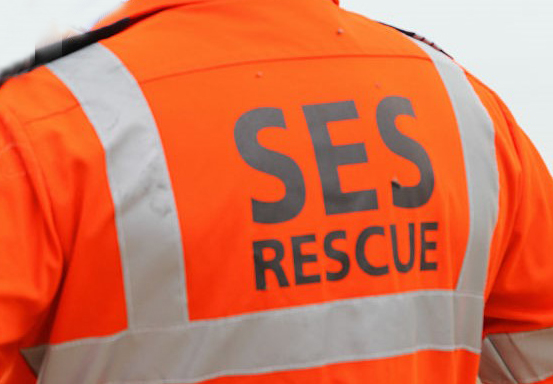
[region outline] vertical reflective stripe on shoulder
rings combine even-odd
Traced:
[[[529,384],[541,382],[553,376],[553,328],[535,331],[506,334],[498,334],[490,335],[485,339],[482,351],[482,360],[480,368],[480,376],[486,383],[495,384]]]
[[[164,153],[158,130],[147,101],[135,79],[116,56],[101,44],[95,44],[52,63],[47,66],[68,88],[76,98],[96,131],[105,151],[108,178],[114,206],[120,253],[123,269],[129,329],[182,325],[187,319],[186,295],[183,271],[183,254],[179,221]]]
[[[497,222],[499,206],[499,177],[496,156],[494,125],[487,111],[461,68],[448,57],[426,44],[413,40],[430,56],[442,79],[450,98],[457,121],[464,155],[470,211],[470,224],[469,237],[463,267],[458,281],[457,290],[464,293],[483,294],[487,280],[487,273],[489,256],[493,235]]]

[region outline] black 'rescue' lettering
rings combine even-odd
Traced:
[[[342,192],[338,169],[340,166],[364,163],[368,163],[368,158],[364,143],[353,143],[342,145],[333,145],[329,131],[328,124],[359,118],[354,101],[337,102],[303,106],[303,111],[310,134],[321,181],[325,211],[327,215],[332,215],[363,211],[377,210],[379,206],[377,190],[373,189],[349,192]],[[263,147],[258,140],[258,133],[265,128],[276,128],[287,129],[283,111],[276,108],[259,108],[250,111],[241,116],[235,126],[234,135],[238,151],[246,163],[255,169],[278,178],[285,186],[286,194],[280,201],[268,202],[252,198],[252,213],[254,222],[264,224],[276,224],[291,220],[301,213],[306,200],[306,192],[305,183],[301,169],[293,159],[283,154]],[[390,182],[394,206],[409,209],[421,207],[429,201],[434,191],[434,174],[429,155],[421,144],[403,133],[396,127],[396,119],[400,116],[416,117],[410,100],[396,96],[384,98],[379,104],[376,111],[376,118],[379,132],[387,148],[399,156],[413,163],[418,169],[420,176],[419,184],[412,186],[399,185],[395,180]],[[408,263],[405,269],[411,269]]]
[[[253,243],[256,286],[257,290],[262,290],[266,289],[266,277],[265,272],[268,270],[272,270],[276,276],[278,282],[281,287],[289,286],[289,282],[283,269],[281,263],[285,255],[282,243],[277,240],[266,240],[264,241],[258,241]],[[274,253],[274,257],[269,260],[264,259],[264,251],[269,249]]]
[[[267,290],[269,286],[288,287],[292,284],[296,286],[320,283],[324,280],[331,282],[337,282],[346,279],[352,268],[357,268],[370,278],[379,278],[393,273],[406,274],[416,269],[425,274],[439,269],[439,254],[437,250],[437,242],[428,239],[437,236],[439,227],[437,222],[413,222],[398,228],[398,224],[392,224],[387,227],[381,226],[371,226],[364,229],[359,233],[348,233],[342,229],[326,233],[323,239],[311,234],[290,237],[289,239],[257,241],[253,243],[256,290]],[[400,254],[400,248],[404,251],[409,248],[408,259],[405,254]],[[292,272],[293,267],[293,281],[286,276]],[[347,249],[351,249],[352,254],[348,254]],[[268,285],[267,279],[272,280]],[[419,243],[417,248],[417,237]]]
[[[438,242],[429,240],[432,232],[438,231],[438,221],[417,223],[409,222],[400,236],[397,224],[391,224],[387,227],[373,224],[356,235],[354,243],[349,245],[350,255],[343,247],[352,234],[344,230],[335,230],[326,234],[318,246],[315,233],[296,236],[289,234],[285,235],[291,242],[273,238],[253,242],[253,249],[256,290],[267,290],[267,279],[275,280],[280,288],[289,287],[291,282],[297,286],[322,283],[323,279],[333,283],[347,277],[354,264],[366,275],[376,278],[394,273],[407,274],[417,268],[416,259],[421,272],[438,271],[440,258],[427,254],[438,249]],[[379,210],[378,194],[376,189],[371,189],[343,192],[338,167],[368,162],[367,150],[363,142],[333,145],[329,125],[340,127],[340,122],[359,119],[355,101],[344,101],[303,106],[303,112],[313,147],[321,184],[324,206],[326,215],[333,215]],[[245,113],[237,121],[234,131],[234,138],[238,151],[245,162],[253,168],[279,179],[285,185],[285,195],[280,201],[262,201],[251,198],[253,222],[261,224],[279,224],[293,219],[301,213],[306,202],[306,186],[301,169],[291,157],[262,146],[258,139],[259,131],[272,128],[287,129],[283,110],[276,108],[258,108]],[[434,192],[434,172],[429,155],[421,144],[399,130],[395,121],[401,116],[416,117],[411,101],[405,98],[395,96],[382,99],[376,109],[376,121],[381,138],[388,149],[416,166],[421,177],[418,184],[409,186],[390,180],[393,207],[410,210],[421,207],[428,203]],[[293,263],[293,280],[289,280],[283,263],[290,265],[290,255]],[[390,244],[387,262],[382,243],[383,239]],[[320,263],[321,250],[328,261],[330,268],[320,268],[328,262]],[[418,247],[414,245],[419,232]]]

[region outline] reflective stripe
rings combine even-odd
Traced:
[[[213,321],[194,322],[186,326],[139,332],[127,332],[108,338],[82,340],[52,347],[50,359],[41,376],[41,383],[60,383],[97,384],[100,376],[101,383],[148,382],[194,383],[221,376],[259,373],[313,367],[347,361],[360,361],[402,355],[428,349],[444,351],[463,349],[477,353],[480,347],[481,329],[470,325],[483,316],[481,298],[468,295],[459,295],[452,291],[424,291],[399,295],[364,298],[248,315]],[[462,332],[457,329],[459,325],[465,326]]]
[[[480,368],[480,376],[486,383],[495,384],[528,384],[540,382],[553,376],[553,328],[538,331],[507,334],[496,334],[488,336],[485,340],[482,350],[482,360]]]
[[[96,45],[54,63],[50,67],[75,95],[95,128],[106,150],[108,172],[116,213],[117,226],[124,269],[129,321],[129,329],[110,337],[86,339],[50,346],[39,376],[40,384],[72,383],[192,383],[223,376],[252,374],[321,366],[327,364],[384,358],[408,354],[423,350],[451,351],[461,349],[476,353],[480,351],[483,310],[482,294],[488,254],[483,245],[488,244],[496,222],[481,220],[471,226],[469,244],[479,244],[469,247],[463,268],[464,282],[457,291],[422,291],[333,302],[257,313],[210,321],[188,322],[184,316],[186,300],[183,280],[174,275],[183,272],[180,233],[166,164],[154,119],[138,85],[119,60],[102,46]],[[482,108],[462,71],[448,69],[442,74],[457,114]],[[483,176],[496,177],[492,172],[474,168],[474,162],[468,159],[467,176],[469,181],[471,220],[475,220],[475,210],[498,203],[493,188],[480,199],[472,191]],[[467,140],[486,140],[487,130],[481,134],[474,129],[462,135],[464,148]],[[466,125],[487,126],[470,118],[460,118],[460,130]],[[166,199],[172,205],[166,209],[159,209],[157,198]],[[478,155],[495,161],[495,151]],[[459,106],[464,103],[478,104],[472,107]],[[155,294],[149,293],[152,288],[159,289]],[[161,188],[148,188],[152,184]]]
[[[124,275],[128,323],[129,329],[181,325],[187,318],[187,310],[182,247],[180,228],[171,183],[159,134],[148,104],[136,81],[116,56],[100,44],[96,44],[49,64],[49,69],[64,82],[77,99],[94,128],[105,150],[108,176],[114,206],[119,245]]]
[[[497,165],[495,145],[495,133],[493,123],[488,113],[461,68],[454,63],[451,59],[426,44],[419,41],[413,40],[429,55],[441,76],[450,98],[456,117],[463,149],[470,210],[470,229],[463,267],[458,282],[457,289],[461,292],[477,294],[483,294],[486,285],[489,254],[493,235],[497,222],[499,206],[499,179]]]

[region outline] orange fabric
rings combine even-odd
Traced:
[[[113,49],[144,85],[143,89],[161,126],[170,127],[161,133],[169,163],[184,162],[190,166],[174,168],[172,177],[179,211],[189,213],[183,216],[183,236],[186,254],[202,254],[201,258],[186,258],[191,316],[195,319],[208,319],[260,310],[346,298],[422,289],[452,289],[456,284],[467,238],[467,195],[456,193],[456,204],[440,224],[441,228],[433,239],[457,256],[440,260],[443,269],[450,272],[440,274],[418,270],[407,275],[397,272],[393,266],[390,226],[395,225],[405,245],[399,250],[404,258],[409,253],[408,224],[417,223],[416,264],[420,264],[420,223],[435,221],[444,202],[456,191],[463,191],[465,183],[460,144],[455,128],[455,121],[443,85],[426,61],[394,59],[398,48],[403,56],[422,59],[424,54],[398,34],[392,34],[380,25],[353,17],[344,36],[337,34],[337,27],[343,24],[340,13],[325,23],[321,22],[335,7],[312,7],[315,2],[271,8],[260,2],[248,2],[251,22],[244,24],[236,37],[219,50],[193,49],[196,54],[173,58],[176,47],[217,46],[226,27],[220,19],[220,30],[209,31],[201,26],[211,24],[212,14],[234,11],[227,3],[214,1],[189,14],[176,9],[164,15],[163,25],[175,31],[170,39],[159,39],[154,34],[143,37],[140,50],[128,49],[129,39],[123,34],[104,43]],[[231,136],[206,135],[196,122],[207,127],[234,127],[239,115],[260,105],[279,107],[284,111],[289,132],[261,132],[260,140],[279,152],[287,154],[299,164],[307,184],[307,203],[298,218],[279,225],[251,225],[251,196],[266,201],[277,201],[284,193],[281,182],[247,166],[237,152]],[[326,216],[313,149],[301,109],[302,105],[355,99],[360,120],[332,124],[333,140],[342,144],[366,142],[369,162],[339,169],[344,192],[377,188],[381,207],[378,211],[357,213],[359,220],[353,223],[348,215]],[[391,201],[390,180],[397,178],[407,185],[415,185],[419,177],[418,169],[386,148],[376,128],[359,132],[359,127],[372,125],[377,104],[387,95],[403,95],[416,101],[416,119],[401,118],[401,127],[424,147],[434,147],[432,162],[436,176],[435,199],[412,215],[397,216]],[[265,292],[252,291],[255,283],[252,258],[219,258],[222,253],[251,254],[252,241],[268,239],[278,239],[286,248],[283,268],[291,285],[285,297],[272,275],[268,276],[269,289]],[[391,273],[374,284],[355,264],[355,242],[367,222],[385,226],[385,236],[375,241],[374,264],[390,264]],[[322,285],[294,285],[294,265],[291,254],[291,237],[315,234],[316,242],[305,245],[305,253],[317,254],[318,261],[305,266],[305,274],[321,276]],[[325,281],[325,273],[339,271],[340,265],[324,256],[323,241],[326,234],[339,229],[347,229],[347,239],[336,242],[351,258],[351,271],[346,279],[336,282]],[[312,13],[316,22],[306,27],[305,22],[291,23],[284,33],[256,21],[270,17],[293,21],[297,12]],[[191,140],[175,141],[174,110],[182,110]],[[225,108],[209,114],[214,105],[211,84],[226,84],[219,97],[225,101]],[[276,91],[283,77],[291,84],[314,84],[309,91],[292,88]],[[415,129],[419,125],[439,128],[443,141],[433,146],[436,131]],[[350,83],[344,82],[344,73],[363,80],[353,91]],[[177,96],[181,89],[195,89],[185,104]],[[375,36],[374,40],[356,40],[367,29]],[[288,39],[280,44],[268,45],[264,42],[284,38]],[[143,51],[157,50],[158,55],[144,58]],[[211,265],[232,272],[222,276]],[[234,89],[241,89],[241,98],[232,97]],[[445,230],[453,225],[460,229],[454,233]],[[190,189],[188,185],[192,178],[198,189]],[[237,181],[248,188],[236,190]],[[158,22],[155,18],[150,21],[154,30]],[[262,52],[248,47],[264,46]],[[410,71],[421,73],[415,80]],[[196,118],[198,111],[204,111],[201,119]],[[379,83],[380,79],[389,79],[386,85]],[[218,212],[227,212],[223,218]]]
[[[475,382],[476,370],[478,363],[478,356],[464,351],[455,351],[450,353],[433,351],[423,351],[416,354],[374,361],[338,364],[312,369],[247,376],[236,376],[206,381],[205,384],[262,384],[285,383],[368,383],[408,383],[417,382],[424,383],[471,384]],[[413,376],[412,371],[417,371],[424,379],[419,381]],[[333,381],[327,381],[330,376]]]
[[[493,114],[504,118],[495,120],[497,133],[496,141],[501,187],[499,220],[492,248],[492,255],[486,296],[487,298],[484,334],[521,332],[553,327],[553,295],[547,294],[551,289],[553,274],[550,255],[547,250],[553,249],[553,237],[550,232],[553,227],[553,211],[551,210],[553,190],[553,182],[545,165],[534,146],[517,124],[507,108],[498,97],[475,80],[473,84],[481,96],[483,102]]]
[[[118,56],[139,82],[158,124],[173,185],[184,243],[189,310],[193,321],[350,298],[418,290],[453,289],[457,283],[468,236],[468,200],[462,150],[455,119],[445,88],[429,59],[416,45],[394,30],[342,10],[327,0],[209,0],[131,0],[122,9],[99,24],[105,25],[120,18],[141,16],[155,10],[167,9],[102,42]],[[105,169],[105,154],[94,131],[72,94],[47,69],[42,68],[8,82],[0,91],[0,216],[0,290],[0,384],[31,383],[36,381],[18,351],[26,347],[110,335],[126,329],[126,309],[113,206]],[[552,295],[553,269],[547,259],[553,244],[553,192],[551,179],[539,156],[498,97],[470,76],[475,89],[494,121],[501,188],[499,218],[492,243],[484,334],[542,329],[553,326]],[[475,381],[479,356],[466,352],[426,351],[394,358],[255,376],[216,379],[213,383],[339,382],[442,383],[467,383]],[[287,193],[281,180],[248,166],[236,146],[233,134],[239,117],[256,108],[275,108],[282,112],[287,129],[265,129],[258,135],[261,145],[293,159],[301,171],[306,191],[305,203],[295,218],[275,225],[253,223],[251,200],[278,201]],[[379,209],[338,215],[326,215],[317,162],[303,106],[354,101],[359,118],[328,124],[333,146],[360,144],[365,150],[369,161],[338,167],[342,192],[376,190]],[[389,150],[379,133],[375,115],[380,101],[396,95],[410,100],[415,116],[400,116],[396,122],[399,130],[422,146],[430,158],[436,183],[430,201],[415,210],[401,210],[393,205],[392,182],[416,186],[421,176],[416,165]],[[268,239],[279,241],[284,249],[282,269],[289,286],[283,288],[272,272],[266,272],[266,289],[258,289],[251,244]],[[390,269],[381,276],[369,276],[356,261],[356,240],[367,226],[380,226],[385,233],[368,241],[364,251],[372,263]],[[341,279],[330,280],[344,265],[329,257],[323,239],[334,231],[343,231],[345,238],[334,241],[335,248],[348,256],[349,270]],[[410,256],[409,224],[414,228],[415,263],[407,273],[399,272],[393,257],[392,227],[397,231],[397,250],[404,264]],[[422,223],[438,223],[435,229],[426,231],[426,241],[437,246],[426,251],[426,263],[437,268],[422,269]],[[299,248],[307,263],[294,262],[293,240],[308,239]]]
[[[22,348],[49,343],[56,343],[85,337],[110,335],[126,328],[125,304],[112,204],[105,171],[104,152],[91,126],[71,94],[60,81],[43,67],[31,74],[12,80],[0,90],[1,121],[0,182],[1,186],[0,213],[4,219],[0,222],[0,352],[0,384],[19,384],[34,383],[35,379],[19,352]],[[79,127],[74,130],[67,127]]]
[[[448,107],[443,88],[427,63],[421,61],[398,63],[391,69],[386,59],[378,59],[369,76],[364,74],[370,59],[332,59],[250,64],[201,73],[194,76],[178,76],[149,82],[144,87],[161,126],[170,128],[161,131],[169,163],[185,162],[189,166],[174,168],[173,177],[179,211],[188,213],[183,219],[185,254],[203,257],[186,257],[191,316],[195,319],[208,319],[262,310],[348,298],[425,289],[453,289],[457,281],[467,238],[467,199],[465,194],[456,194],[457,204],[444,218],[440,209],[465,182],[460,144],[455,131],[455,121]],[[206,127],[233,127],[240,113],[253,109],[258,105],[270,105],[283,109],[288,130],[266,130],[260,133],[261,143],[294,159],[301,169],[306,183],[306,203],[300,214],[292,220],[270,226],[252,223],[251,197],[265,201],[279,201],[286,193],[280,180],[245,165],[236,150],[234,140],[227,135],[208,135],[193,121],[185,121],[190,128],[186,141],[171,140],[180,128],[172,123],[173,111],[181,109],[184,116],[193,116],[195,111],[207,111],[199,121]],[[360,117],[356,120],[332,123],[330,130],[335,144],[367,143],[369,162],[340,168],[340,178],[344,192],[377,189],[380,207],[375,211],[326,216],[313,146],[301,109],[301,105],[349,99],[355,99]],[[417,119],[401,117],[400,126],[425,148],[431,149],[436,182],[434,199],[411,215],[399,215],[393,205],[390,181],[396,178],[406,185],[416,185],[419,176],[417,167],[390,151],[381,140],[377,129],[364,130],[359,128],[372,126],[376,107],[384,96],[400,94],[417,101]],[[276,239],[284,245],[285,257],[282,264],[290,285],[285,295],[272,274],[267,276],[267,291],[255,291],[255,272],[251,257],[229,257],[221,259],[221,254],[250,255],[253,241]],[[361,232],[371,224],[384,226],[386,235],[367,244],[367,255],[375,265],[389,265],[390,273],[378,278],[368,276],[355,264],[356,242]],[[429,235],[429,239],[449,249],[450,258],[440,257],[440,253],[428,251],[428,261],[439,261],[442,273],[420,270],[420,223],[439,221],[440,228]],[[305,265],[304,274],[318,276],[322,283],[301,285],[295,282],[292,237],[314,235],[315,239],[303,245],[303,253],[317,255],[317,260]],[[348,254],[351,261],[350,273],[340,281],[328,281],[326,274],[341,270],[339,263],[325,256],[324,237],[335,230],[345,230],[346,239],[336,241],[336,248]],[[416,224],[415,265],[411,273],[400,273],[394,266],[390,225],[396,225],[400,253],[405,263],[409,258],[409,223]],[[274,92],[283,77],[293,84],[304,82],[311,84],[324,77],[324,88],[314,87],[308,90],[284,90],[281,95]],[[226,88],[220,92],[226,106],[217,113],[206,113],[214,108],[210,84],[223,84]],[[180,99],[173,97],[180,89],[197,89],[184,107]],[[444,145],[433,147],[434,129],[420,130],[420,125],[442,129],[441,140]],[[342,80],[345,72],[363,79],[354,90]],[[419,86],[413,86],[410,73],[413,69],[421,73]],[[379,90],[373,84],[383,78],[394,78]],[[456,225],[461,229],[452,235],[446,230]],[[239,88],[244,95],[233,99],[232,94]],[[196,188],[189,188],[189,180],[195,180]],[[443,94],[437,101],[427,96]],[[258,71],[264,74],[261,79],[254,76]],[[229,272],[221,275],[219,268]]]

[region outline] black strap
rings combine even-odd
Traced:
[[[436,44],[430,40],[429,40],[423,36],[418,34],[417,33],[405,30],[399,28],[385,23],[380,22],[380,24],[390,27],[412,38],[422,42],[426,44],[440,52],[444,54],[450,58],[453,59],[453,57],[443,50]]]
[[[134,18],[125,18],[105,27],[65,39],[57,43],[47,46],[36,51],[33,57],[26,59],[0,71],[0,86],[8,79],[27,72],[84,48],[97,42],[117,34],[125,30],[136,23],[161,11],[166,8],[162,8],[141,16]],[[413,32],[408,31],[383,23],[380,24],[393,28],[402,33],[410,37],[425,43],[451,58],[452,57],[434,43],[424,37]]]
[[[68,38],[56,43],[47,46],[35,51],[34,56],[15,64],[0,72],[0,85],[10,78],[29,71],[77,51],[85,47],[117,34],[126,29],[139,20],[125,18],[111,25],[79,35]]]

